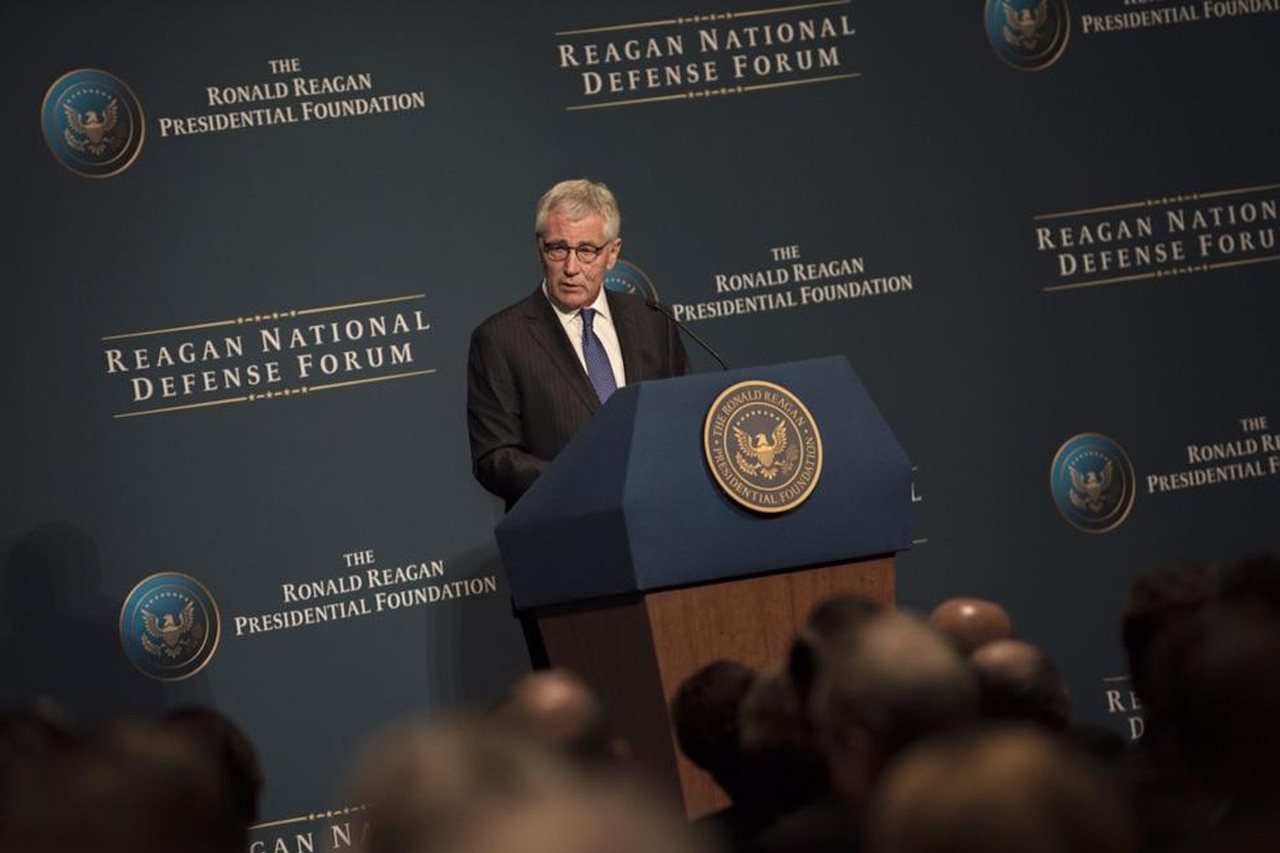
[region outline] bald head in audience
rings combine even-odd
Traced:
[[[1066,729],[1070,716],[1070,695],[1058,669],[1047,655],[1037,647],[1019,640],[998,640],[982,646],[970,655],[969,662],[978,678],[982,696],[983,716],[989,720],[1035,723],[1056,730]]]
[[[1006,610],[994,602],[977,598],[953,598],[938,604],[928,618],[931,625],[951,638],[958,646],[963,654],[967,655],[986,643],[1012,637],[1012,622]]]
[[[960,739],[929,742],[909,753],[887,772],[868,811],[872,853],[1128,853],[1134,849],[1134,831],[1124,807],[1124,798],[1095,769],[1042,734],[1029,729],[989,732]]]
[[[580,679],[565,669],[554,669],[528,673],[513,685],[508,699],[499,710],[498,717],[513,728],[552,748],[580,759],[605,760],[612,756],[611,746],[604,722],[602,708],[594,692]]]

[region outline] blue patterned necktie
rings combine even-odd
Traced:
[[[592,327],[595,309],[586,307],[580,311],[583,323],[583,353],[589,379],[602,404],[616,389],[616,382],[609,358],[600,340],[594,332]]]

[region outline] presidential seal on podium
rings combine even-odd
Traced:
[[[710,406],[704,424],[704,450],[713,478],[728,497],[745,508],[758,512],[775,514],[794,509],[806,500],[818,483],[822,467],[822,443],[818,428],[810,412],[799,398],[784,387],[769,382],[752,380],[738,383],[724,390]]]

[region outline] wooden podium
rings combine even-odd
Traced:
[[[709,777],[678,753],[669,721],[668,704],[681,682],[703,665],[724,657],[762,670],[780,663],[796,630],[816,604],[835,593],[852,592],[889,605],[894,599],[894,554],[911,546],[909,461],[845,358],[832,358],[644,383],[618,390],[495,531],[517,607],[537,615],[551,663],[577,673],[600,694],[609,726],[631,743],[636,759],[680,796],[691,819],[726,805],[727,799]],[[744,509],[724,495],[708,470],[701,443],[706,410],[725,388],[746,380],[764,380],[786,388],[806,404],[822,437],[824,460],[818,483],[806,502],[788,513],[764,516]]]

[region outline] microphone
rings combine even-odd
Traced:
[[[701,348],[711,355],[723,371],[729,369],[726,363],[710,345],[691,329],[676,318],[672,312],[654,298],[644,296],[644,301],[647,306],[661,314],[698,344]]]

